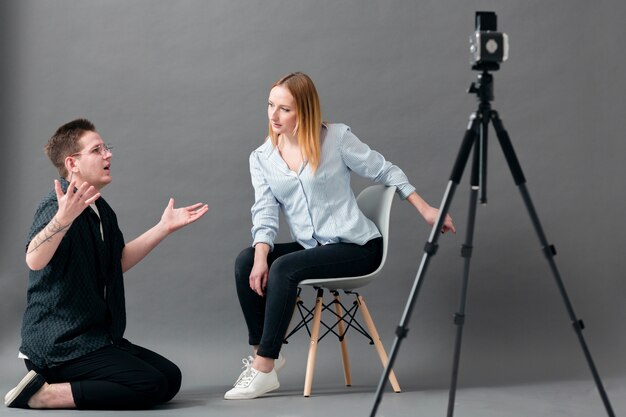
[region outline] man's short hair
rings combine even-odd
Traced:
[[[79,141],[86,132],[96,132],[95,127],[93,123],[86,119],[80,118],[67,123],[58,128],[54,135],[50,139],[47,143],[44,148],[45,153],[59,172],[62,177],[67,177],[68,173],[65,167],[65,158],[80,151]]]

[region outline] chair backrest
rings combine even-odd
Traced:
[[[388,249],[389,233],[389,224],[392,204],[396,189],[395,186],[374,185],[366,188],[358,195],[357,200],[358,206],[365,216],[375,224],[383,238],[383,252],[381,262],[378,268],[371,275],[376,274],[381,270],[385,263]]]
[[[308,279],[300,282],[300,286],[304,285],[318,287],[322,287],[334,290],[342,289],[349,290],[355,289],[366,285],[372,281],[378,276],[386,261],[389,237],[389,223],[391,207],[396,189],[396,186],[373,185],[365,189],[358,195],[357,202],[360,209],[368,219],[374,222],[383,237],[383,252],[381,262],[375,271],[366,275],[354,277],[347,277],[324,279]]]

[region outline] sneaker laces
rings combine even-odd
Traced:
[[[246,357],[248,358],[243,358],[242,361],[243,364],[242,368],[243,370],[233,385],[233,386],[237,386],[244,377],[249,373],[250,373],[250,369],[252,369],[252,364],[254,360],[255,359],[251,356]]]
[[[235,386],[235,387],[240,388],[247,388],[251,383],[257,375],[259,371],[251,367],[250,367],[244,371],[238,380]]]

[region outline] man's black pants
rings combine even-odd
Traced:
[[[37,367],[25,359],[26,367],[42,375],[48,384],[69,382],[76,406],[80,409],[145,409],[171,400],[180,389],[182,375],[178,367],[167,359],[149,350],[125,341],[122,346],[108,346],[58,366],[43,368]]]

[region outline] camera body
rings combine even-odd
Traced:
[[[500,63],[506,61],[508,57],[508,37],[505,33],[497,32],[497,17],[495,12],[476,12],[475,19],[475,31],[470,37],[470,62],[473,70],[488,71],[498,70]]]

